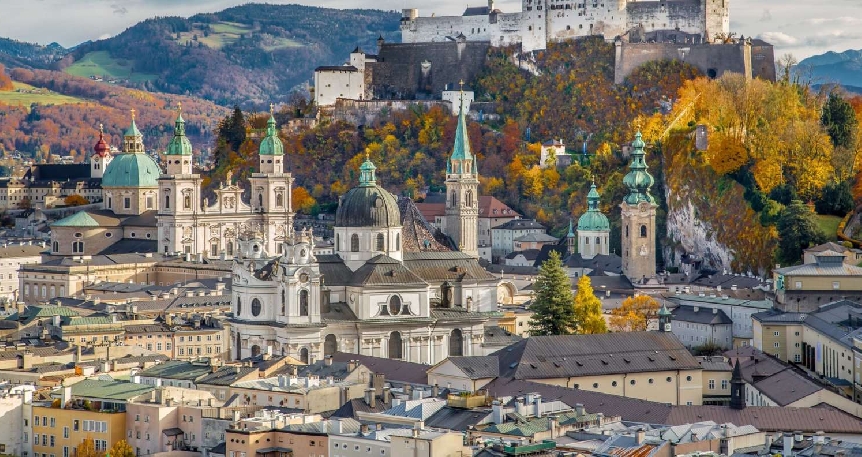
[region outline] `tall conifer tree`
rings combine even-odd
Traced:
[[[552,251],[548,259],[541,265],[535,285],[536,295],[530,308],[533,313],[530,324],[532,328],[531,335],[565,335],[574,333],[577,327],[575,319],[572,294],[570,281],[564,269],[559,255],[556,251]]]

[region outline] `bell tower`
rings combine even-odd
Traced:
[[[656,276],[656,215],[657,205],[654,198],[650,193],[654,180],[648,169],[645,159],[645,143],[642,138],[642,134],[638,132],[632,145],[630,170],[623,181],[630,191],[620,205],[621,211],[621,222],[622,272],[634,284],[642,283],[648,279]]]
[[[91,173],[90,174],[91,178],[102,178],[106,169],[112,158],[110,151],[110,147],[104,139],[103,125],[99,124],[99,139],[94,148],[93,154],[90,160]]]
[[[181,113],[181,106],[178,103],[174,134],[164,154],[166,172],[159,177],[160,191],[158,209],[159,222],[158,231],[158,252],[185,252],[193,254],[203,253],[207,248],[207,244],[201,239],[203,235],[196,227],[196,219],[200,213],[200,199],[201,175],[193,173],[193,152],[191,143],[185,134],[185,123]],[[206,252],[210,258],[219,253]]]
[[[445,233],[449,235],[458,247],[460,251],[478,259],[478,176],[476,160],[472,153],[467,132],[467,127],[463,105],[463,82],[461,82],[461,104],[453,151],[447,164],[446,187]]]

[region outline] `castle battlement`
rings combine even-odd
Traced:
[[[422,17],[417,9],[404,9],[401,21],[402,43],[412,43],[453,41],[460,38],[470,41],[487,41],[493,46],[520,45],[524,52],[545,49],[548,42],[591,36],[602,36],[608,40],[631,35],[643,37],[655,32],[666,31],[679,34],[681,40],[690,40],[696,43],[712,42],[718,34],[729,34],[729,0],[571,0],[522,0],[522,12],[505,13],[494,7],[494,1],[490,0],[487,7],[470,7],[460,16],[442,16]]]

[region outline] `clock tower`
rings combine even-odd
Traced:
[[[642,138],[642,134],[638,132],[632,145],[633,148],[629,173],[624,178],[624,183],[630,191],[621,204],[621,221],[622,273],[634,284],[642,283],[656,275],[656,215],[657,205],[655,199],[650,193],[654,180],[648,169],[645,159],[645,143]]]

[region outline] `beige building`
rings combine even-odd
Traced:
[[[222,405],[209,392],[173,387],[162,387],[154,390],[147,395],[143,395],[126,404],[126,440],[138,456],[181,450],[197,451],[202,445],[204,436],[203,427],[203,412],[208,409],[213,409]]]
[[[357,421],[350,419],[331,420],[301,424],[289,424],[279,428],[270,427],[252,428],[229,428],[225,434],[225,457],[275,457],[336,455],[329,453],[329,440],[335,436],[345,433],[355,433],[359,426]]]
[[[464,446],[462,433],[445,430],[436,430],[426,429],[419,423],[414,429],[395,428],[370,430],[369,426],[363,426],[359,433],[348,435],[335,435],[329,437],[329,455],[343,457],[390,456],[460,457],[472,455],[472,451]]]
[[[803,251],[803,264],[811,264],[816,263],[816,256],[825,251],[830,251],[842,254],[845,256],[844,262],[851,265],[858,266],[862,260],[862,250],[854,248],[849,248],[838,243],[834,242],[829,242],[807,249]]]
[[[791,312],[811,312],[816,310],[818,306],[843,299],[854,300],[862,300],[862,268],[846,263],[845,254],[828,250],[812,254],[815,262],[800,265],[776,269],[773,273],[775,288],[775,299],[780,310]]]
[[[703,401],[703,368],[675,336],[664,332],[631,332],[609,334],[530,337],[492,354],[499,359],[500,376],[546,384],[647,400],[674,405],[701,405]]]
[[[41,262],[41,252],[46,249],[42,245],[22,244],[13,245],[4,245],[0,250],[0,301],[15,302],[20,294],[19,291],[19,270],[22,265],[37,264]]]
[[[238,395],[240,405],[285,407],[297,409],[312,414],[336,410],[346,402],[352,399],[363,397],[367,383],[344,381],[335,381],[334,378],[322,379],[315,375],[300,377],[289,375],[279,375],[271,378],[255,379],[236,382],[230,385],[229,396]]]
[[[429,385],[434,385],[444,388],[467,392],[476,392],[499,376],[499,362],[497,357],[489,356],[473,356],[471,357],[450,357],[429,368],[427,372]]]

